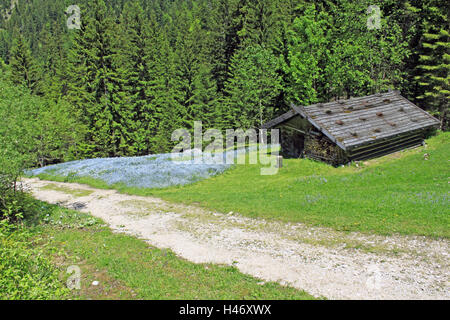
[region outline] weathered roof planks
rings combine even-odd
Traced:
[[[438,120],[402,96],[396,90],[385,93],[325,103],[321,103],[303,107],[293,105],[290,111],[266,123],[263,128],[272,128],[277,127],[294,117],[299,116],[308,120],[317,130],[321,132],[342,149],[349,152],[365,145],[374,144],[410,133],[413,139],[413,132],[422,131],[433,128],[437,128],[440,124]],[[412,139],[411,143],[418,141]]]

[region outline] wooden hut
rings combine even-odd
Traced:
[[[298,158],[303,156],[336,165],[344,164],[351,161],[359,161],[377,157],[404,149],[421,145],[427,136],[438,128],[440,124],[438,120],[405,98],[396,91],[345,100],[340,100],[327,103],[320,103],[304,107],[292,105],[291,110],[277,118],[263,125],[263,129],[280,128],[282,153],[286,156]]]

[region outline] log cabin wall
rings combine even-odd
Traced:
[[[336,166],[348,162],[348,158],[344,151],[340,148],[324,135],[316,136],[318,135],[309,134],[305,136],[304,152],[304,156],[311,159],[324,162]]]

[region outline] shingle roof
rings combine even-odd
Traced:
[[[396,91],[391,91],[386,93],[326,103],[321,103],[303,107],[292,105],[292,110],[285,114],[265,124],[262,128],[269,128],[274,127],[295,116],[299,115],[307,119],[314,126],[344,150],[349,150],[359,146],[412,131],[425,129],[439,126],[440,122],[429,114],[402,96]]]

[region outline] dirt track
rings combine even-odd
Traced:
[[[113,230],[135,235],[160,248],[169,248],[179,256],[196,263],[212,263],[234,265],[242,272],[267,281],[275,281],[304,290],[313,295],[334,299],[450,299],[449,284],[449,241],[445,239],[435,240],[424,237],[398,236],[389,237],[356,233],[339,232],[331,229],[245,218],[235,213],[224,214],[210,211],[196,207],[169,203],[156,198],[123,195],[111,190],[99,190],[82,185],[26,179],[25,181],[37,199],[90,213],[108,223]],[[92,191],[90,195],[78,198],[56,188],[60,187]],[[50,184],[54,190],[41,189]]]

